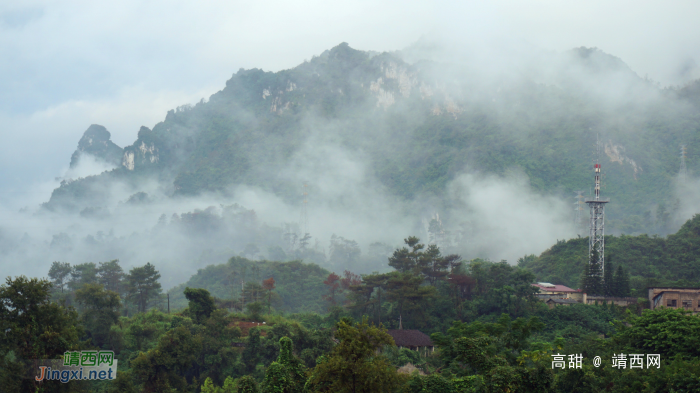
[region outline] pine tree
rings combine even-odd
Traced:
[[[160,294],[162,290],[161,285],[158,281],[161,276],[154,266],[150,262],[142,267],[136,267],[132,268],[126,278],[128,293],[127,298],[137,305],[139,312],[145,312],[150,301],[157,298]]]
[[[580,286],[583,290],[584,292],[588,293],[587,289],[589,280],[589,277],[590,263],[586,263],[584,267],[584,270],[581,276],[581,281]]]
[[[631,291],[629,279],[629,276],[626,271],[623,270],[621,284],[621,294],[623,297],[627,297],[631,296]]]
[[[67,276],[71,273],[72,269],[69,263],[65,262],[53,262],[48,274],[53,283],[55,287],[60,289],[62,294],[67,281]]]
[[[616,296],[616,285],[615,285],[613,272],[614,270],[612,262],[610,258],[606,256],[605,268],[604,273],[604,279],[603,283],[605,296],[609,296],[612,297]]]
[[[615,273],[613,280],[615,284],[616,290],[616,296],[621,297],[625,297],[630,296],[630,290],[629,279],[627,274],[622,267],[623,266],[618,266],[617,270]]]
[[[594,248],[590,255],[589,261],[584,270],[584,275],[582,280],[583,291],[589,295],[599,295],[603,293],[603,290],[601,280],[601,268],[598,259],[598,252]]]
[[[124,274],[123,270],[119,264],[119,260],[112,260],[108,262],[100,262],[99,266],[96,270],[99,284],[104,285],[105,289],[119,293],[121,296],[124,291],[122,287],[122,279],[124,278]]]

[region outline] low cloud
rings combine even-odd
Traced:
[[[559,239],[567,239],[576,235],[569,204],[557,197],[540,195],[531,189],[525,174],[515,174],[507,178],[472,174],[464,174],[456,178],[448,188],[449,196],[455,207],[443,216],[453,224],[451,229],[454,248],[461,251],[467,258],[481,257],[496,260],[506,259],[511,263],[515,263],[519,257],[529,254],[539,254],[548,248]]]

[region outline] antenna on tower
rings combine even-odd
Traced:
[[[683,143],[680,148],[680,155],[681,161],[679,173],[679,178],[682,183],[686,183],[687,177],[687,169],[685,160],[686,154],[686,147]]]
[[[302,188],[302,201],[300,218],[300,222],[299,224],[301,232],[301,237],[304,237],[308,232],[308,213],[307,209],[308,201],[308,182],[304,180]]]

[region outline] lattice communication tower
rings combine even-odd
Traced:
[[[594,165],[595,182],[594,191],[594,198],[585,200],[587,205],[588,203],[590,210],[589,254],[589,264],[594,263],[591,259],[594,250],[597,250],[598,262],[600,269],[601,280],[604,276],[604,253],[605,249],[604,238],[605,204],[610,202],[609,198],[603,199],[600,197],[601,175],[601,166],[598,162],[598,156]],[[597,144],[599,156],[600,144]]]

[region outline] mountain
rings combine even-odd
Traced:
[[[118,146],[111,141],[111,135],[106,128],[100,125],[94,124],[87,129],[78,143],[78,147],[71,157],[70,168],[76,168],[80,160],[84,155],[89,155],[101,162],[113,166],[119,166],[122,162],[123,149]]]
[[[241,184],[258,187],[296,205],[302,180],[318,184],[328,175],[330,158],[318,152],[335,148],[361,162],[374,177],[357,186],[373,188],[401,201],[430,200],[436,211],[451,206],[447,187],[462,173],[524,176],[537,193],[569,199],[576,190],[588,190],[592,185],[592,165],[596,152],[596,139],[600,140],[598,156],[604,168],[603,194],[613,200],[608,209],[608,229],[617,233],[668,232],[673,225],[656,214],[660,210],[678,209],[679,202],[669,197],[679,165],[678,146],[685,142],[689,152],[700,151],[700,116],[690,88],[679,91],[661,89],[637,76],[622,60],[593,48],[582,48],[513,65],[511,73],[507,64],[493,64],[500,71],[488,72],[469,64],[442,63],[424,59],[408,64],[399,53],[377,53],[355,50],[345,42],[296,67],[274,73],[255,69],[237,71],[220,91],[193,106],[184,106],[168,112],[164,120],[152,128],[142,127],[135,142],[123,149],[119,169],[65,184],[54,191],[45,209],[77,211],[99,204],[105,183],[123,180],[139,193],[138,179],[157,178],[170,196],[223,192]],[[688,160],[689,171],[698,173],[698,160]],[[117,149],[110,147],[109,157],[113,157]]]

